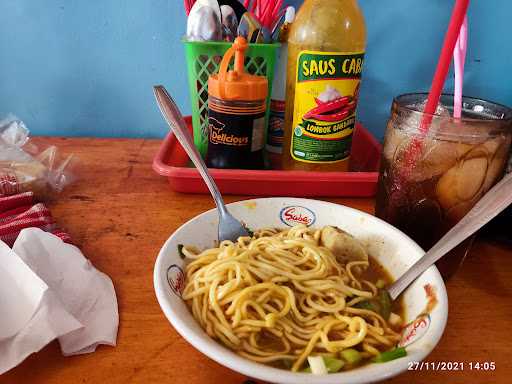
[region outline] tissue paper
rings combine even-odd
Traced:
[[[4,243],[0,241],[0,306],[1,310],[0,323],[0,374],[16,366],[29,355],[40,350],[52,340],[73,331],[83,328],[83,325],[67,312],[45,283]]]
[[[115,345],[119,318],[115,292],[112,282],[108,276],[94,268],[77,247],[63,242],[60,238],[36,228],[29,228],[21,232],[13,247],[13,251],[43,280],[56,295],[63,304],[66,310],[85,326],[81,329],[59,338],[63,355],[69,355],[93,352],[98,344]]]
[[[12,249],[0,240],[0,374],[16,366],[32,353],[37,352],[57,337],[64,355],[72,355],[93,352],[99,344],[115,346],[119,319],[116,295],[112,282],[108,276],[94,268],[77,247],[65,243],[59,238],[38,228],[29,228],[21,231]]]

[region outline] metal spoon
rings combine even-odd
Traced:
[[[218,41],[222,40],[222,26],[221,21],[214,9],[208,6],[196,2],[191,10],[187,20],[187,39],[190,41]]]
[[[222,17],[221,21],[225,31],[226,28],[230,32],[229,36],[233,38],[229,41],[233,41],[237,33],[238,25],[238,19],[232,7],[228,5],[221,5],[220,8]]]
[[[258,36],[262,27],[258,20],[249,12],[245,12],[239,21],[238,28],[238,36],[244,37],[248,42],[252,43],[256,43],[258,39]]]
[[[216,203],[219,215],[218,236],[218,241],[228,240],[235,241],[240,237],[245,236],[249,236],[248,230],[236,219],[229,213],[225,205],[220,192],[208,170],[201,156],[194,145],[193,141],[183,117],[176,104],[163,86],[159,85],[154,87],[154,93],[161,112],[167,123],[184,149],[187,153],[199,172],[206,184]]]
[[[420,259],[396,281],[387,290],[391,298],[394,300],[420,275],[427,269],[456,246],[469,237],[495,217],[512,203],[512,173],[506,176],[480,199],[478,203],[447,233]]]

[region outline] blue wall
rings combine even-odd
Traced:
[[[186,28],[182,0],[44,0],[0,0],[0,116],[12,112],[25,121],[34,134],[81,136],[102,136],[161,137],[168,131],[154,104],[151,85],[162,82],[173,94],[185,113],[190,113],[186,81],[184,55],[180,40]],[[366,16],[369,35],[366,64],[359,117],[378,137],[382,136],[392,97],[403,92],[428,90],[452,5],[450,0],[358,0]],[[464,94],[479,96],[512,105],[512,39],[509,26],[512,4],[511,0],[473,0],[470,11],[470,42]],[[450,80],[446,89],[453,88]]]

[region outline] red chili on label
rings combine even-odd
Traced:
[[[318,106],[314,108],[304,115],[303,119],[313,119],[321,121],[332,122],[338,121],[343,119],[350,115],[355,109],[355,102],[352,97],[348,96],[344,96],[335,100],[327,102],[322,102],[316,99]]]
[[[320,121],[331,122],[336,122],[340,121],[344,119],[350,115],[350,110],[343,110],[341,111],[333,114],[327,115],[314,115],[308,118],[313,119]]]

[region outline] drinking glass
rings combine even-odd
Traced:
[[[442,95],[436,114],[427,116],[423,112],[427,94],[404,94],[394,99],[385,136],[376,202],[376,215],[400,229],[417,242],[425,251],[429,249],[475,205],[477,201],[502,177],[509,155],[512,137],[512,109],[489,101],[467,97],[463,98],[462,118],[453,118],[453,95]],[[439,261],[437,265],[445,279],[451,276],[462,263],[472,243],[472,238]]]

